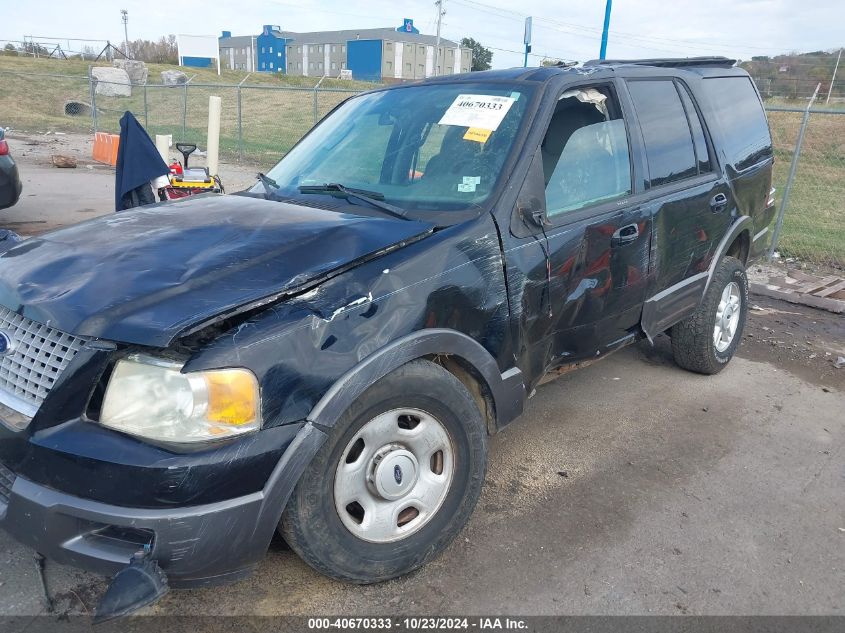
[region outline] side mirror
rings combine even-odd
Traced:
[[[545,209],[538,198],[533,197],[527,200],[522,200],[518,201],[517,206],[518,213],[526,224],[532,225],[538,228],[543,229],[550,224],[546,216]]]
[[[547,219],[545,205],[545,180],[540,149],[538,148],[535,153],[527,173],[516,204],[517,211],[521,219],[527,226],[542,229],[550,224]]]

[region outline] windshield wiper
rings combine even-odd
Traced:
[[[264,187],[266,192],[269,193],[273,190],[277,190],[280,189],[280,185],[273,179],[262,172],[258,172],[257,177],[260,181]]]
[[[387,213],[387,214],[400,219],[408,220],[404,210],[388,203],[384,202],[384,195],[379,192],[365,190],[353,188],[349,188],[339,183],[328,183],[321,185],[303,185],[299,187],[299,191],[304,194],[327,193],[331,195],[337,195],[350,199],[356,199],[364,202]]]

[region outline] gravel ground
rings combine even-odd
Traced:
[[[692,375],[673,366],[667,336],[626,349],[601,362],[539,387],[521,419],[492,439],[485,492],[469,525],[443,556],[411,576],[370,587],[346,585],[323,578],[306,566],[277,538],[254,576],[228,587],[171,593],[146,613],[191,615],[354,614],[842,614],[845,601],[845,369],[835,365],[845,349],[845,318],[763,297],[752,297],[753,308],[738,357],[717,377]],[[81,142],[59,137],[30,146],[12,140],[25,182],[24,200],[1,216],[27,234],[109,211],[111,171],[100,167],[58,171],[43,160],[56,150],[84,152]],[[44,612],[32,553],[0,532],[0,615],[34,615]],[[48,562],[47,579],[59,615],[90,613],[107,582],[103,578]],[[247,179],[251,171],[233,169],[226,182]]]
[[[114,168],[94,162],[91,158],[92,136],[76,134],[26,134],[12,131],[7,137],[12,155],[18,164],[23,187],[21,198],[16,206],[0,211],[1,226],[24,235],[35,235],[114,211]],[[228,192],[239,191],[253,185],[258,167],[220,163],[220,176]],[[53,166],[51,159],[53,155],[71,156],[77,160],[77,168],[60,169]],[[198,157],[191,161],[191,165],[204,166],[204,157]],[[265,165],[262,169],[268,169],[273,165]]]

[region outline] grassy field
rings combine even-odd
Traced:
[[[766,98],[764,102],[766,107],[795,108],[802,109],[806,108],[808,101],[807,99],[802,100],[790,99],[779,97]],[[845,103],[835,101],[825,105],[825,95],[821,94],[813,105],[813,110],[845,111]]]
[[[786,210],[778,250],[785,256],[838,267],[845,267],[845,114],[811,114],[805,136],[795,180]],[[777,189],[778,205],[783,194],[801,122],[802,113],[769,112],[769,117],[775,148],[775,185]]]
[[[149,71],[148,82],[153,83],[161,83],[160,72],[166,70],[181,70],[187,74],[189,78],[193,76],[192,83],[238,84],[248,76],[245,85],[278,86],[314,87],[321,78],[315,77],[289,76],[279,73],[269,73],[223,70],[219,77],[214,69],[185,67],[163,64],[147,64]],[[97,62],[78,60],[67,60],[0,55],[0,72],[5,71],[70,75],[86,78],[90,66],[111,66],[107,61]],[[327,87],[354,89],[366,89],[374,85],[366,82],[342,80],[326,78],[321,85]]]
[[[204,144],[207,128],[208,96],[216,95],[222,98],[221,153],[228,158],[240,157],[255,163],[275,162],[314,124],[315,120],[355,92],[374,88],[372,83],[331,79],[323,80],[316,95],[313,89],[320,78],[224,70],[220,76],[212,69],[182,68],[191,80],[189,86],[160,86],[160,72],[176,67],[149,63],[149,85],[133,87],[131,97],[95,97],[97,112],[96,128],[100,131],[117,132],[119,119],[126,110],[132,111],[151,134],[173,134],[175,139]],[[75,100],[90,104],[92,100],[87,76],[90,63],[79,60],[37,59],[0,55],[0,82],[13,88],[0,91],[0,125],[30,132],[62,131],[67,132],[92,132],[95,125],[90,115],[72,117],[64,113],[65,102]],[[238,89],[234,86],[243,82],[240,91],[241,134],[238,123]]]
[[[374,88],[374,84],[324,79],[316,96],[313,88],[319,79],[225,70],[219,77],[212,69],[183,69],[192,79],[188,88],[159,86],[160,72],[175,67],[150,63],[149,85],[133,88],[132,97],[118,98],[96,97],[98,130],[116,132],[123,112],[130,109],[151,134],[173,134],[174,139],[204,144],[207,128],[208,96],[216,95],[222,98],[221,155],[228,160],[237,159],[266,168],[275,163],[309,130],[317,119],[354,92]],[[845,267],[845,114],[811,114],[797,174],[786,213],[779,248],[782,254],[826,265]],[[24,58],[0,55],[0,81],[5,89],[0,92],[0,125],[33,132],[60,131],[92,132],[92,116],[71,117],[64,114],[64,104],[70,99],[91,103],[88,75],[90,62]],[[784,189],[802,115],[790,112],[769,112],[769,119],[775,145],[775,184],[780,199]],[[804,108],[807,102],[769,101],[766,106]],[[828,109],[845,109],[845,104],[835,104]],[[240,92],[240,127],[238,115],[238,92]],[[240,91],[232,86],[244,81]]]

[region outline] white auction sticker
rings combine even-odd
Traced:
[[[495,131],[498,127],[513,104],[516,100],[511,97],[484,95],[461,94],[457,97],[444,114],[438,124],[443,125],[449,125],[474,128],[485,130]]]

